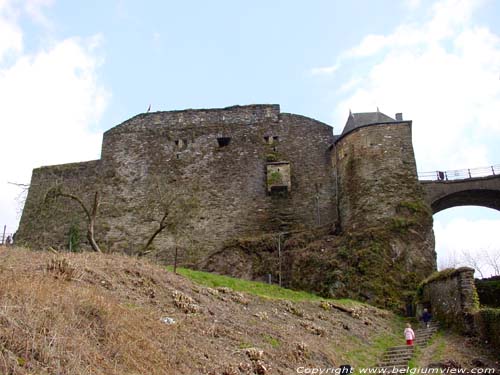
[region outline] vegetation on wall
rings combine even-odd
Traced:
[[[189,229],[187,225],[190,220],[194,217],[199,207],[199,199],[196,194],[196,189],[181,189],[172,182],[160,177],[156,178],[152,177],[149,184],[150,188],[146,195],[145,201],[146,203],[143,212],[147,220],[155,223],[154,230],[148,238],[143,247],[139,252],[139,256],[145,255],[151,252],[153,242],[158,235],[164,231],[168,232],[171,236],[189,237]],[[176,250],[175,263],[177,263],[177,245]]]
[[[326,298],[348,298],[364,300],[379,306],[401,311],[409,293],[413,293],[422,276],[405,268],[406,253],[394,254],[393,245],[395,239],[404,244],[410,241],[415,241],[414,234],[395,235],[385,226],[339,236],[330,234],[328,228],[320,228],[315,231],[304,231],[290,234],[282,244],[281,250],[282,258],[282,284],[293,289],[311,291]],[[268,274],[272,274],[273,280],[277,280],[279,263],[276,236],[259,236],[261,237],[235,240],[222,251],[212,256],[204,269],[217,271],[225,274],[261,280],[266,280]]]
[[[484,306],[500,308],[500,276],[496,276],[488,279],[476,279],[475,283],[481,305]]]
[[[281,184],[283,183],[283,175],[278,171],[273,171],[269,173],[267,177],[267,185],[270,186]]]
[[[68,234],[68,243],[69,251],[78,251],[80,246],[80,239],[81,241],[80,234],[80,230],[77,224],[73,223],[70,228]]]
[[[94,197],[91,203],[87,205],[83,200],[83,198],[75,194],[64,191],[61,186],[55,186],[47,191],[45,196],[44,203],[49,205],[60,198],[66,198],[77,202],[80,207],[84,212],[87,220],[87,238],[93,251],[102,252],[94,237],[95,227],[94,229],[100,203],[100,195],[98,191],[94,192]]]
[[[490,343],[491,347],[495,348],[496,350],[500,351],[500,309],[496,308],[484,308],[480,309],[475,318],[475,322],[478,328],[480,334],[486,341]]]

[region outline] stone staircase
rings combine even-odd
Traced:
[[[438,330],[439,326],[437,322],[431,322],[429,328],[419,328],[414,330],[416,338],[413,346],[404,345],[388,348],[385,352],[377,367],[381,372],[385,371],[389,373],[392,371],[397,371],[398,369],[407,368],[410,360],[414,354],[415,346],[422,347],[422,348],[426,346],[433,335]]]

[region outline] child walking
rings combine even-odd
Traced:
[[[404,331],[404,335],[406,340],[407,345],[413,345],[413,340],[415,340],[415,334],[412,328],[410,323],[407,323]]]

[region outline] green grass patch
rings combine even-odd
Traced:
[[[333,300],[326,299],[314,294],[303,291],[297,291],[280,287],[276,285],[259,282],[245,280],[207,272],[193,270],[185,268],[177,268],[177,273],[197,283],[211,288],[224,287],[228,287],[235,291],[242,292],[270,299],[280,299],[294,301],[334,301],[348,307],[360,306],[363,303],[352,300],[346,299]],[[166,268],[172,272],[173,268],[171,265]]]
[[[414,352],[412,358],[409,360],[408,367],[411,369],[419,367],[418,364],[420,360],[422,354],[422,350],[421,347],[417,346],[415,346]]]
[[[381,334],[368,341],[355,336],[346,336],[343,340],[339,342],[338,347],[334,348],[338,353],[342,353],[340,360],[345,363],[348,363],[355,368],[355,373],[359,374],[358,369],[361,368],[372,367],[380,361],[384,352],[389,348],[394,346],[403,345],[403,341],[402,334],[404,327],[405,320],[402,318],[395,318],[393,321],[391,332]]]
[[[438,331],[431,340],[429,344],[435,344],[435,348],[432,355],[432,361],[439,361],[443,359],[446,348],[446,341],[442,333],[443,332]]]
[[[239,350],[240,349],[247,349],[255,346],[251,344],[246,342],[243,342],[238,345]]]
[[[273,348],[277,348],[281,346],[281,342],[276,338],[269,335],[264,335],[263,337],[266,342]]]

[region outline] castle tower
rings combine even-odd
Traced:
[[[344,232],[360,233],[368,231],[390,239],[391,256],[405,262],[407,271],[415,269],[427,274],[435,268],[434,238],[432,228],[432,214],[424,199],[424,194],[418,181],[415,158],[412,143],[412,121],[402,119],[402,114],[397,114],[394,119],[376,110],[378,112],[358,113],[350,113],[342,133],[336,140],[334,163],[337,173],[338,201],[340,223]],[[415,249],[410,249],[405,244],[409,236],[418,234],[420,238]]]
[[[338,197],[341,225],[346,230],[354,230],[369,227],[377,224],[381,220],[394,216],[397,206],[400,202],[413,200],[418,184],[416,166],[411,137],[411,121],[396,120],[378,111],[366,113],[350,113],[343,131],[336,141],[336,150],[335,161],[338,174],[338,182],[339,190]]]

